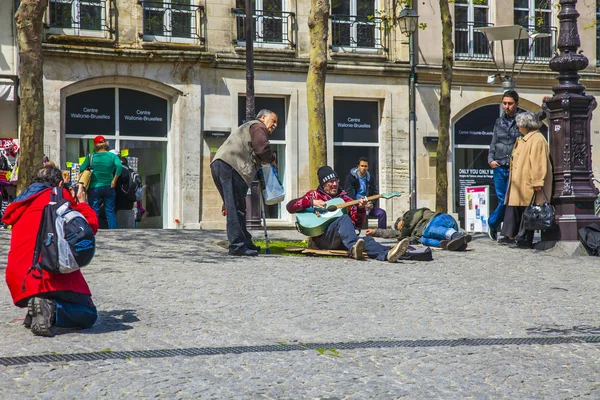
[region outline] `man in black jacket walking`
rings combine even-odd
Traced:
[[[504,202],[508,185],[510,169],[510,156],[515,143],[520,134],[515,121],[515,117],[518,110],[519,96],[517,92],[513,90],[506,91],[502,98],[503,114],[496,120],[494,128],[488,156],[488,162],[493,171],[494,184],[498,202],[497,208],[493,211],[488,220],[489,231],[489,235],[492,240],[497,240],[497,233],[503,220],[506,207]]]

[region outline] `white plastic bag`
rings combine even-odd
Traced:
[[[266,205],[272,205],[277,204],[283,201],[285,196],[285,191],[280,181],[276,170],[274,166],[270,164],[263,164],[262,169],[264,181],[265,186],[263,190],[263,194]]]

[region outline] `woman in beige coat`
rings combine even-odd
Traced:
[[[511,157],[509,183],[505,203],[507,207],[501,234],[509,238],[509,247],[516,248],[531,248],[535,231],[527,231],[521,228],[522,215],[525,209],[529,204],[536,191],[536,204],[542,204],[544,200],[544,194],[549,198],[551,194],[553,173],[549,155],[549,148],[548,143],[543,135],[539,130],[541,123],[535,114],[530,112],[525,112],[516,115],[516,124],[521,134],[514,146]]]

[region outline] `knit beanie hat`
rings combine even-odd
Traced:
[[[329,166],[323,166],[319,168],[317,173],[318,175],[319,184],[322,185],[328,181],[332,179],[339,179],[338,176],[334,170]]]

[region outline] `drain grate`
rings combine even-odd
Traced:
[[[76,361],[98,361],[112,359],[147,358],[163,358],[181,356],[200,356],[254,353],[301,351],[332,348],[339,350],[382,348],[400,348],[475,346],[548,345],[594,343],[600,343],[600,335],[593,336],[540,337],[532,338],[501,338],[479,339],[429,340],[372,341],[358,342],[283,344],[258,346],[214,347],[153,350],[101,352],[41,355],[6,357],[0,357],[0,366],[10,366],[34,363],[67,362]]]

